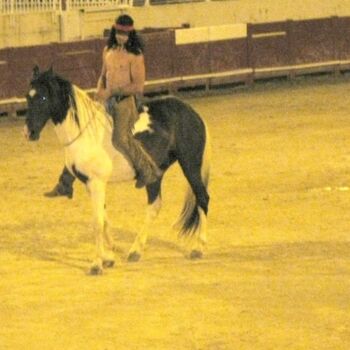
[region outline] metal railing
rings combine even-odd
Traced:
[[[119,9],[128,7],[137,6],[160,5],[169,4],[188,3],[208,1],[226,1],[224,0],[0,0],[0,14],[32,13],[37,12],[44,12],[48,11],[52,12],[72,10],[89,10],[94,11]]]
[[[38,12],[70,10],[77,10],[84,9],[88,10],[111,9],[123,8],[127,7],[132,6],[133,0],[0,0],[0,14],[29,13]]]
[[[149,4],[152,5],[157,5],[174,4],[187,3],[200,2],[209,1],[207,0],[149,0]]]
[[[90,10],[107,9],[111,9],[123,7],[127,7],[132,6],[133,1],[131,0],[67,0],[66,3],[66,10],[72,10],[83,9],[87,10],[92,9]]]
[[[23,13],[34,12],[57,11],[61,11],[61,0],[0,0],[0,14]]]

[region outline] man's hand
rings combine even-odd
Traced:
[[[111,95],[109,89],[105,89],[101,88],[97,90],[96,94],[96,98],[100,103],[104,103],[110,96]]]

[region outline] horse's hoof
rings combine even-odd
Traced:
[[[104,260],[103,263],[103,268],[112,268],[114,266],[115,262],[114,260]]]
[[[192,250],[189,257],[190,257],[191,260],[201,259],[203,256],[203,255],[202,251],[196,250]]]
[[[117,253],[122,253],[123,251],[120,247],[115,244],[113,244],[112,249],[111,247],[112,252]]]
[[[141,254],[135,251],[135,252],[130,253],[128,256],[127,260],[130,262],[136,262],[140,260],[141,256]]]
[[[103,270],[100,266],[94,265],[96,266],[92,266],[90,269],[90,275],[97,276],[97,275],[101,275],[103,274]]]

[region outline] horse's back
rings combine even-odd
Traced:
[[[148,102],[147,105],[152,122],[170,134],[179,142],[189,138],[194,140],[192,141],[196,143],[201,143],[200,140],[205,134],[205,126],[203,121],[199,115],[190,105],[176,97],[172,96],[168,96],[166,97],[157,98]]]
[[[185,120],[187,122],[194,123],[197,125],[203,124],[200,117],[196,111],[188,104],[180,99],[174,96],[166,96],[152,99],[145,104],[148,108],[150,114],[153,120],[164,125],[171,125],[178,124],[181,120]]]
[[[170,165],[176,160],[190,154],[202,154],[204,149],[206,136],[205,126],[201,118],[195,110],[187,103],[173,96],[168,96],[150,99],[144,104],[147,108],[150,119],[152,131],[148,132],[142,133],[137,136],[158,163],[164,168]]]

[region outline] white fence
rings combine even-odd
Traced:
[[[52,11],[57,11],[61,9],[61,0],[44,0],[46,1],[40,0],[0,0],[0,12],[5,14],[10,13],[24,13],[31,12]]]
[[[83,9],[91,10],[108,9],[114,9],[123,8],[127,7],[132,6],[133,0],[0,0],[0,14],[27,13],[37,12],[54,11],[72,10]]]
[[[66,3],[66,8],[67,10],[76,9],[101,9],[118,8],[132,6],[132,0],[67,0]]]

